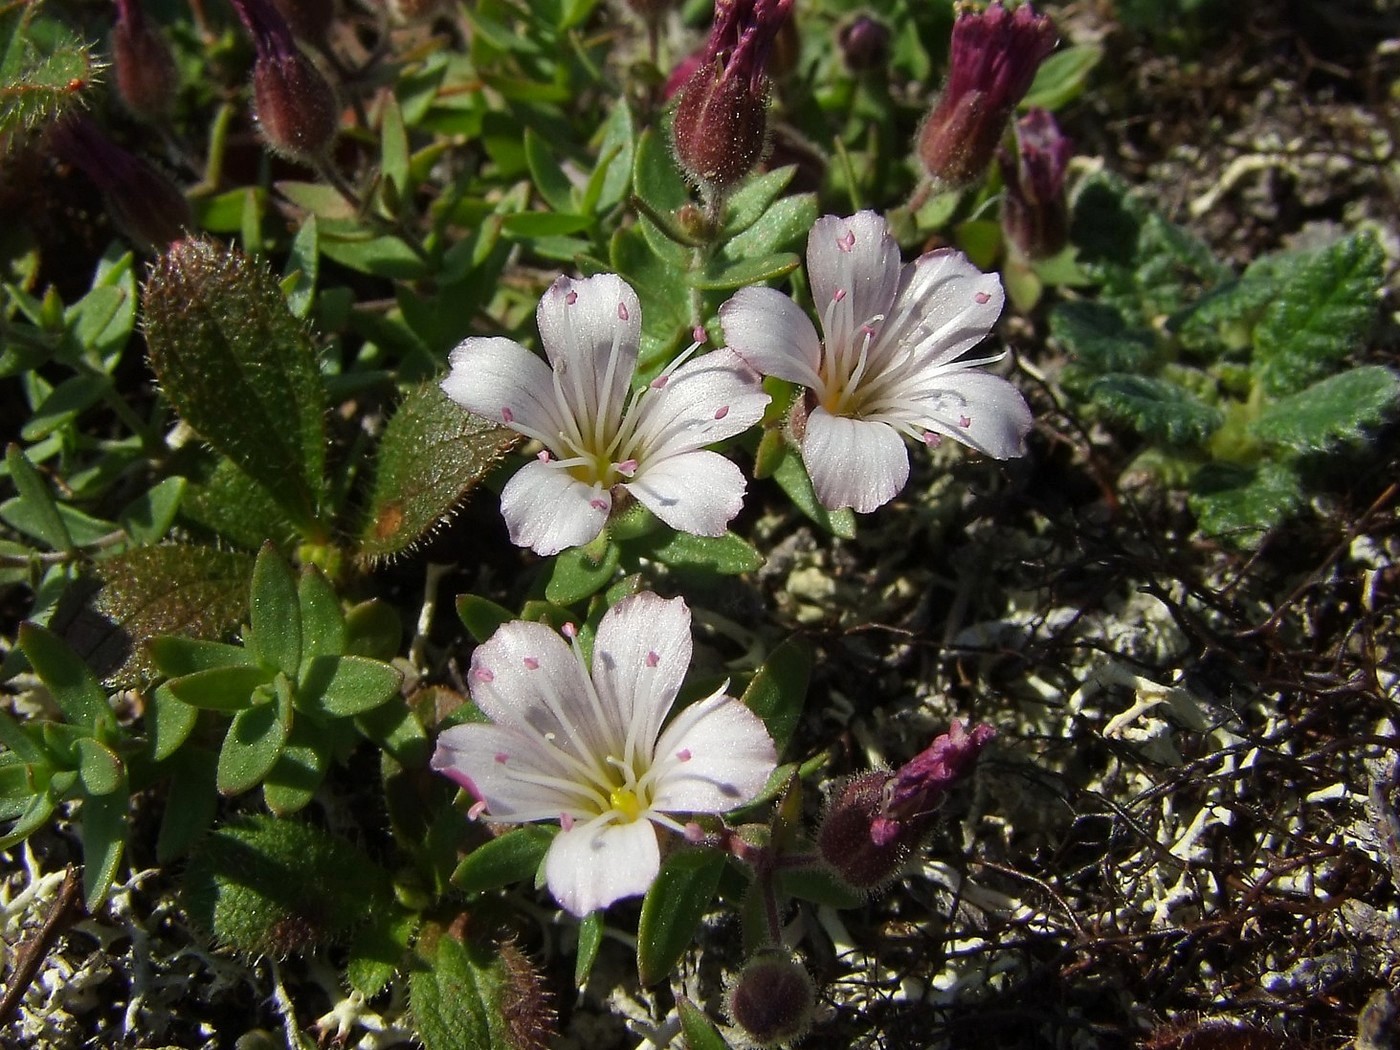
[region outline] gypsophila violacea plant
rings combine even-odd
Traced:
[[[808,393],[793,406],[792,431],[819,499],[828,508],[850,507],[865,514],[885,504],[903,489],[910,471],[904,436],[934,446],[946,436],[999,459],[1023,455],[1033,417],[1022,395],[1010,382],[980,369],[1005,354],[968,359],[965,355],[989,334],[1003,306],[1000,279],[977,270],[960,252],[939,249],[902,266],[898,247],[882,217],[866,210],[848,218],[827,216],[817,221],[808,240],[807,274],[822,327],[822,338],[797,303],[773,288],[743,288],[719,310],[728,347],[759,371],[801,385]]]

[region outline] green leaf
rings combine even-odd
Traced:
[[[574,976],[574,986],[581,988],[585,986],[595,963],[602,942],[604,931],[604,919],[602,911],[593,911],[581,919],[579,923]]]
[[[800,258],[789,251],[753,258],[745,258],[727,265],[722,263],[709,265],[702,271],[689,274],[686,279],[695,288],[708,291],[731,291],[750,285],[780,280],[799,268]]]
[[[48,489],[47,485],[19,446],[13,443],[6,446],[6,463],[11,479],[19,494],[19,505],[27,509],[30,528],[21,530],[34,536],[53,550],[71,552],[74,548],[73,541]],[[5,505],[7,521],[12,502]]]
[[[120,513],[119,519],[122,526],[137,544],[145,546],[153,545],[163,539],[172,526],[188,483],[184,477],[170,477],[163,480],[130,502]]]
[[[268,538],[290,547],[298,535],[298,529],[268,491],[229,460],[219,457],[190,487],[181,505],[181,516],[245,551],[256,551]],[[246,603],[246,586],[241,598]]]
[[[310,312],[315,300],[315,292],[319,269],[319,237],[318,220],[314,213],[305,219],[292,242],[284,273],[283,286],[287,287],[286,294],[288,309],[295,318],[304,319]]]
[[[435,383],[426,383],[410,392],[388,423],[379,446],[374,483],[370,495],[368,513],[360,533],[360,558],[371,560],[389,558],[409,550],[452,516],[463,500],[521,439],[516,433],[468,413],[445,396]]]
[[[340,605],[340,600],[323,573],[315,565],[303,566],[297,585],[297,597],[302,637],[302,663],[320,656],[336,656],[346,651],[348,636],[346,619]]]
[[[795,165],[787,165],[748,180],[724,202],[724,219],[723,234],[729,239],[749,228],[768,211],[791,181],[797,170]]]
[[[260,550],[254,565],[249,603],[250,625],[245,635],[245,646],[262,666],[272,668],[294,678],[298,673],[302,658],[302,629],[296,579],[287,563],[269,540]]]
[[[1400,397],[1400,376],[1384,366],[1362,366],[1322,380],[1299,392],[1267,405],[1249,429],[1253,437],[1266,443],[1280,445],[1305,453],[1325,452],[1344,442],[1360,441],[1367,430],[1377,427],[1393,412]]]
[[[1110,415],[1132,426],[1148,437],[1178,445],[1202,443],[1221,425],[1223,418],[1219,410],[1197,400],[1187,389],[1169,380],[1134,374],[1112,373],[1095,380],[1090,389],[1092,399]]]
[[[1089,301],[1076,301],[1058,304],[1050,314],[1050,332],[1074,358],[1078,364],[1094,373],[1125,372],[1146,368],[1152,360],[1155,344],[1152,332],[1144,328],[1128,326],[1119,311],[1108,305]]]
[[[399,652],[403,636],[403,626],[398,611],[389,602],[376,599],[369,599],[353,606],[344,613],[345,640],[340,652],[390,662]]]
[[[19,132],[55,120],[58,116],[81,103],[83,94],[99,68],[85,44],[60,21],[39,14],[41,3],[8,0],[0,6],[0,140],[16,138]]]
[[[806,193],[781,198],[764,212],[762,216],[726,243],[721,251],[724,258],[734,260],[750,259],[770,256],[776,252],[797,249],[804,244],[809,233],[818,216],[818,205],[816,193]]]
[[[1057,110],[1081,95],[1085,89],[1091,73],[1102,59],[1103,47],[1096,43],[1065,46],[1049,56],[1041,65],[1027,94],[1019,106],[1022,112],[1034,107]]]
[[[617,205],[627,196],[633,174],[635,129],[630,107],[624,96],[620,96],[601,128],[601,138],[597,150],[599,164],[592,176],[581,203],[585,212],[592,214],[607,211]]]
[[[325,400],[316,353],[309,332],[290,311],[275,279],[265,265],[204,239],[190,238],[175,244],[156,264],[145,288],[145,331],[152,366],[165,393],[183,419],[207,441],[266,489],[299,527],[312,535],[320,531],[319,518],[325,497]]]
[[[477,643],[485,642],[499,627],[515,618],[515,614],[496,603],[477,595],[468,593],[459,596],[456,601],[456,610],[459,618]]]
[[[690,202],[689,190],[662,136],[649,127],[637,137],[633,173],[634,193],[659,213],[668,214]]]
[[[1303,499],[1301,480],[1289,464],[1265,462],[1252,468],[1223,463],[1211,463],[1201,468],[1192,479],[1188,500],[1202,533],[1230,540],[1243,548],[1256,545],[1266,532],[1302,507]]]
[[[56,800],[47,791],[33,796],[23,811],[0,839],[0,850],[6,850],[23,841],[48,822],[56,806]]]
[[[437,940],[431,956],[425,959],[425,966],[415,969],[410,979],[410,1008],[417,1024],[417,1033],[426,1050],[459,1050],[466,1047],[482,1050],[515,1050],[506,1040],[504,1017],[498,1006],[502,983],[499,959],[493,960],[482,951],[467,946],[444,932]]]
[[[390,701],[355,718],[355,725],[364,736],[390,755],[404,768],[415,769],[426,767],[431,750],[430,742],[419,720],[407,703]]]
[[[742,702],[763,720],[780,756],[790,741],[803,711],[814,660],[814,653],[810,644],[798,637],[791,637],[773,650],[750,682],[742,697]]]
[[[1266,392],[1275,396],[1294,393],[1331,371],[1344,356],[1359,349],[1376,321],[1383,278],[1383,252],[1370,235],[1352,235],[1327,248],[1280,261],[1278,293],[1269,304],[1254,331],[1254,366]]]
[[[165,684],[153,691],[148,701],[146,715],[150,759],[154,762],[161,762],[176,752],[188,738],[198,720],[198,708],[181,701]]]
[[[716,850],[681,848],[667,857],[655,881],[644,897],[638,928],[637,952],[639,978],[644,986],[651,986],[668,978],[682,955],[692,943],[701,918],[711,906],[725,865],[725,856]]]
[[[857,908],[868,899],[869,894],[853,889],[829,868],[813,867],[785,869],[779,875],[782,894],[839,909]]]
[[[230,796],[247,791],[261,782],[277,762],[287,738],[287,727],[279,712],[277,702],[262,702],[238,712],[234,717],[225,737],[218,760],[216,781],[219,794]]]
[[[223,666],[207,670],[194,672],[171,680],[164,685],[178,700],[197,708],[229,712],[242,712],[255,702],[253,694],[255,690],[270,683],[275,672],[271,669],[258,666]]]
[[[125,767],[119,756],[109,748],[92,738],[84,737],[77,741],[79,761],[79,775],[84,793],[89,796],[107,795],[125,785]]]
[[[764,558],[752,545],[730,531],[719,537],[705,537],[662,529],[629,544],[629,550],[673,567],[706,571],[721,575],[736,575],[756,571],[764,565]]]
[[[566,213],[573,210],[573,185],[557,161],[555,149],[528,124],[524,128],[524,145],[526,162],[537,190],[553,211]]]
[[[281,817],[297,812],[309,804],[325,776],[330,764],[330,744],[313,729],[307,730],[299,722],[294,728],[275,763],[263,781],[264,802],[274,815]]]
[[[46,628],[27,622],[19,626],[18,643],[36,673],[52,695],[68,723],[96,733],[115,726],[116,720],[103,689],[86,665],[61,638]]]
[[[262,670],[256,658],[245,648],[231,644],[172,635],[153,638],[148,647],[155,665],[163,676],[174,678],[219,668],[232,667],[257,668],[265,681],[271,679],[271,672]]]
[[[169,784],[156,845],[157,862],[163,865],[185,855],[213,823],[217,807],[216,766],[213,755],[196,748],[191,748],[173,757],[174,772]]]
[[[558,830],[556,826],[526,825],[507,832],[481,845],[466,856],[451,875],[451,882],[457,889],[469,894],[479,894],[521,882],[533,881]]]
[[[620,549],[610,542],[605,532],[585,547],[568,549],[559,554],[549,568],[545,589],[546,599],[559,605],[571,605],[592,595],[612,581],[620,562]]]
[[[677,1007],[683,1036],[687,1050],[730,1050],[729,1045],[701,1009],[688,999],[682,996],[677,999]]]
[[[771,475],[800,511],[829,534],[845,539],[854,537],[856,530],[855,514],[848,508],[832,511],[822,506],[799,455],[786,441],[780,438],[781,443]]]
[[[327,229],[322,231],[320,247],[322,255],[347,268],[373,276],[408,281],[418,280],[428,275],[428,264],[400,237],[391,235],[371,236],[357,235],[349,236]]]
[[[403,965],[411,943],[422,921],[420,913],[397,905],[366,916],[366,923],[355,933],[348,950],[349,958],[346,967],[346,979],[352,988],[368,999],[380,993]]]
[[[298,706],[334,717],[350,717],[364,713],[385,703],[397,694],[402,685],[402,674],[389,664],[359,656],[319,656],[312,660],[297,691]]]
[[[392,187],[392,192],[401,200],[407,197],[411,188],[409,184],[409,146],[402,113],[397,98],[391,93],[385,93],[380,113],[381,127],[381,141],[380,162],[382,179]]]
[[[70,425],[86,410],[99,402],[111,387],[111,379],[105,375],[79,374],[62,381],[43,399],[20,429],[20,437],[27,442],[36,442]]]
[[[84,899],[88,912],[96,914],[106,896],[115,877],[126,844],[130,803],[125,773],[123,769],[112,788],[103,794],[85,794],[81,810],[81,831],[83,843],[83,869]]]

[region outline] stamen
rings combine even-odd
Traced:
[[[617,306],[617,315],[620,320],[627,321],[631,318],[627,307],[625,303],[619,302]]]
[[[665,374],[660,374],[649,383],[649,388],[658,390],[664,388],[669,380],[669,375]]]
[[[703,325],[696,325],[692,331],[693,342],[703,345],[708,339],[707,333]]]
[[[546,449],[539,451],[536,457],[539,462],[548,464],[551,460],[550,452]]]
[[[832,301],[835,302],[841,302],[847,297],[847,291],[842,288],[838,288],[833,292]]]
[[[965,429],[970,427],[972,422],[971,418],[964,414],[959,417],[958,424],[961,427]]]
[[[922,436],[922,440],[929,448],[936,448],[942,443],[942,435],[932,431],[925,431]]]
[[[631,478],[636,472],[639,464],[635,458],[631,458],[618,463],[614,464],[614,468],[620,475]]]
[[[571,290],[566,293],[565,298],[566,305],[571,306],[575,304],[578,298],[577,291]]]
[[[658,666],[660,659],[659,654],[654,651],[648,651],[646,658],[646,664],[650,669]]]
[[[538,669],[540,665],[538,659],[532,656],[525,656],[522,661],[525,667],[530,670],[534,670]]]
[[[594,498],[589,501],[589,506],[598,511],[602,512],[608,510],[608,502],[600,498]]]
[[[473,669],[472,676],[479,681],[488,683],[494,681],[494,674],[489,668],[483,667]]]
[[[569,832],[575,825],[575,818],[570,814],[565,812],[561,812],[559,819],[562,831]]]
[[[509,406],[503,406],[500,414],[503,421],[507,424],[513,423],[515,417],[513,412]]]
[[[991,300],[990,293],[979,291],[974,296],[974,300],[980,305],[984,305]]]
[[[687,762],[691,760],[693,756],[690,749],[686,748],[676,752],[676,758],[682,762]]]
[[[509,756],[503,752],[497,752],[494,756],[494,760],[498,763],[503,765],[507,763]]]
[[[471,806],[467,812],[467,819],[474,821],[481,817],[487,811],[487,803],[483,800],[478,800]]]
[[[847,229],[843,235],[837,238],[836,243],[839,250],[843,252],[848,253],[852,251],[854,247],[856,239],[853,230]]]
[[[714,414],[714,420],[721,420],[726,417],[729,411],[729,406],[725,405],[716,410]]]
[[[577,626],[571,622],[566,622],[560,629],[560,633],[567,639],[571,641],[577,637],[578,631]]]

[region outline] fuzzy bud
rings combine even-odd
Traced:
[[[719,0],[710,37],[695,69],[679,89],[673,127],[674,154],[681,169],[707,193],[724,193],[755,169],[766,147],[767,76],[769,60],[775,39],[788,22],[793,0]]]
[[[1001,215],[1003,228],[1009,241],[1026,259],[1037,260],[1059,253],[1068,241],[1069,215],[1064,186],[1067,167],[1073,152],[1073,143],[1062,134],[1053,116],[1046,110],[1034,108],[1016,124],[1016,154],[1003,149],[998,156],[1005,186]]]
[[[938,189],[949,190],[966,186],[981,177],[991,162],[1012,113],[1031,86],[1040,65],[1056,45],[1055,25],[1026,2],[1010,12],[998,0],[983,12],[963,11],[953,26],[947,82],[916,138],[919,160]]]
[[[854,73],[866,73],[880,70],[886,66],[890,56],[891,32],[886,24],[868,15],[859,15],[841,28],[838,34],[838,42],[846,67]]]
[[[984,747],[996,734],[990,725],[978,725],[968,732],[956,721],[947,732],[894,773],[874,771],[851,778],[833,794],[817,836],[819,853],[844,881],[856,889],[872,890],[880,887],[899,872],[930,829],[930,817],[954,784],[967,775]]]
[[[184,236],[193,223],[193,215],[184,194],[152,165],[112,142],[90,118],[78,112],[55,124],[49,131],[48,144],[62,160],[80,169],[101,191],[114,222],[135,244],[156,254]]]
[[[741,1029],[756,1046],[769,1047],[801,1039],[810,1026],[815,1008],[816,992],[814,982],[805,967],[786,951],[766,950],[755,955],[733,981],[726,998],[727,1011],[732,1023]]]
[[[165,117],[171,108],[178,79],[175,63],[167,42],[147,21],[138,0],[117,0],[117,17],[110,40],[117,92],[123,104],[138,119],[153,121]]]
[[[339,112],[334,93],[328,82],[296,45],[288,22],[270,0],[230,0],[253,38],[256,54],[253,77],[254,103],[260,133],[270,148],[289,159],[305,163],[313,163],[323,157],[334,139],[338,128]]]

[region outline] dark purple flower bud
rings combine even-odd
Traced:
[[[118,94],[126,108],[139,119],[154,121],[164,117],[171,110],[178,79],[174,60],[166,40],[146,19],[138,0],[117,0],[117,19],[112,32],[110,42]]]
[[[673,128],[674,153],[682,170],[707,193],[722,193],[749,174],[760,160],[766,146],[766,121],[768,66],[775,39],[788,21],[794,0],[717,0],[714,25],[699,64],[679,90]]]
[[[339,123],[339,112],[334,93],[323,76],[297,46],[287,21],[270,0],[230,0],[253,38],[256,55],[253,76],[254,102],[259,129],[264,139],[273,150],[293,160],[313,164],[323,157],[334,139]]]
[[[1014,109],[1027,92],[1042,61],[1052,52],[1057,38],[1052,21],[1036,13],[1028,2],[1009,12],[998,0],[982,12],[963,11],[955,22],[952,34],[947,82],[918,134],[917,149],[924,168],[938,189],[957,189],[982,177],[994,154]]]
[[[1001,213],[1003,229],[1009,241],[1025,258],[1034,260],[1046,258],[1059,252],[1068,241],[1069,215],[1064,186],[1068,163],[1073,153],[1073,143],[1062,134],[1053,116],[1046,110],[1034,108],[1016,123],[1016,154],[1003,148],[998,155],[1005,187]]]
[[[859,15],[839,30],[838,41],[847,69],[857,73],[872,72],[883,68],[887,65],[890,55],[891,33],[887,25],[869,15]]]
[[[79,168],[101,191],[115,223],[135,244],[156,254],[184,236],[193,223],[193,216],[185,196],[166,178],[151,165],[111,141],[90,118],[78,112],[50,127],[48,138],[49,145],[62,160]]]
[[[815,1008],[815,985],[805,966],[786,951],[772,949],[759,952],[748,962],[730,987],[726,999],[727,1012],[733,1024],[742,1029],[752,1043],[759,1047],[768,1047],[800,1039],[810,1026]]]
[[[818,852],[843,880],[857,889],[877,889],[898,873],[931,828],[931,816],[953,785],[968,774],[981,751],[996,734],[991,726],[980,724],[968,732],[955,720],[947,732],[894,773],[875,771],[852,778],[834,792],[818,833]]]

